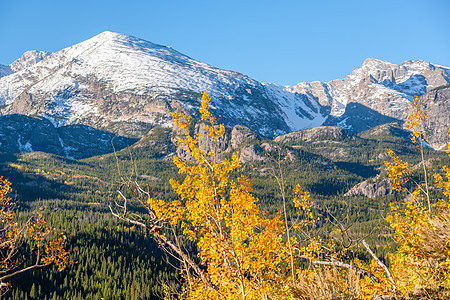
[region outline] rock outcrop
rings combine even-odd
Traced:
[[[450,86],[444,88],[433,90],[427,93],[421,97],[421,102],[423,106],[423,113],[427,114],[428,116],[426,123],[426,133],[428,142],[433,148],[441,150],[447,150],[447,145],[450,141],[449,135],[450,123]]]
[[[372,199],[378,197],[385,196],[394,192],[391,185],[391,180],[388,178],[384,178],[379,175],[364,181],[359,183],[349,190],[344,196],[349,196],[362,195]]]
[[[18,59],[9,65],[11,69],[13,72],[17,72],[23,69],[25,69],[32,66],[46,58],[48,56],[52,54],[52,52],[31,50],[24,53],[21,58]]]
[[[308,142],[314,140],[340,140],[350,138],[353,136],[348,131],[340,127],[334,126],[321,126],[315,128],[292,132],[287,134],[276,137],[274,141],[281,143],[294,143],[299,141],[303,141]]]
[[[255,132],[251,131],[248,127],[240,125],[235,125],[237,126],[234,126],[231,132],[231,134],[230,145],[232,149],[236,149],[243,145],[245,143],[251,140],[257,139],[259,137],[258,136]]]
[[[402,125],[398,123],[389,123],[381,125],[380,125],[360,133],[358,136],[362,138],[374,138],[390,136],[397,137],[404,139],[409,139],[411,136],[411,132],[405,129],[404,129]]]
[[[445,128],[449,120],[446,111],[449,92],[444,89],[435,91],[431,89],[450,83],[450,69],[424,61],[407,61],[398,65],[374,59],[368,59],[345,78],[327,82],[300,83],[292,87],[259,82],[241,73],[219,69],[193,59],[171,48],[119,33],[106,31],[86,41],[53,53],[38,51],[29,51],[9,66],[0,66],[0,115],[19,114],[48,120],[57,128],[70,125],[82,125],[98,130],[136,139],[144,137],[152,127],[172,127],[171,111],[184,112],[199,120],[198,109],[202,92],[206,89],[212,98],[211,110],[219,122],[224,124],[230,130],[237,125],[243,125],[260,136],[271,139],[276,135],[328,125],[341,127],[352,133],[358,133],[382,124],[405,121],[409,113],[413,96],[427,93],[424,97],[425,110],[429,111],[430,132],[434,137],[429,140],[435,148],[441,148],[446,142]],[[231,145],[221,147],[236,149],[241,143],[239,136],[229,141]],[[308,134],[315,136],[313,131],[303,133],[294,138],[309,139]]]

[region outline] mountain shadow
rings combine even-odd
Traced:
[[[358,133],[369,129],[376,126],[388,123],[403,122],[399,119],[398,119],[383,115],[376,111],[359,103],[349,103],[346,108],[344,114],[338,117],[334,116],[329,116],[322,125],[327,126],[338,126],[346,129],[353,133]]]
[[[110,153],[116,150],[120,150],[131,145],[137,141],[137,139],[128,138],[109,132],[98,130],[85,125],[70,125],[57,128],[47,119],[39,119],[17,114],[0,116],[0,151],[14,153],[40,151],[55,154],[69,158],[80,159]]]

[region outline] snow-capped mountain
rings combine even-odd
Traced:
[[[3,77],[14,73],[32,66],[51,54],[53,53],[45,51],[41,51],[31,50],[33,51],[28,51],[23,54],[20,58],[16,60],[8,66],[0,64],[0,77]]]
[[[213,98],[213,107],[219,119],[229,125],[240,124],[246,125],[265,135],[273,134],[274,130],[285,132],[290,130],[281,115],[281,110],[269,96],[262,84],[240,73],[218,69],[190,58],[170,48],[125,35],[111,32],[105,32],[86,41],[47,56],[40,62],[0,79],[0,105],[4,106],[0,113],[7,114],[16,113],[47,118],[57,126],[80,123],[97,128],[112,130],[130,136],[141,136],[153,125],[171,126],[170,112],[174,110],[185,110],[193,113],[203,90],[207,90]],[[130,125],[123,127],[124,122]]]
[[[421,95],[434,88],[450,83],[450,69],[423,61],[408,61],[398,65],[374,59],[368,59],[345,78],[326,82],[300,83],[293,87],[259,82],[237,72],[222,70],[195,60],[171,48],[126,35],[107,31],[83,42],[54,53],[35,51],[29,51],[9,66],[0,65],[0,115],[19,114],[49,120],[55,128],[78,124],[128,137],[140,138],[154,126],[171,126],[171,110],[185,111],[192,115],[196,114],[202,91],[207,90],[212,97],[212,108],[218,119],[229,127],[239,124],[244,125],[266,137],[273,136],[274,132],[281,134],[324,125],[338,125],[356,133],[377,125],[394,121],[403,120],[407,117],[414,94]]]
[[[31,50],[24,53],[21,58],[20,58],[16,60],[12,63],[11,62],[10,67],[13,72],[17,72],[23,69],[30,67],[39,62],[46,57],[52,54],[52,52]]]
[[[387,117],[402,120],[407,118],[412,100],[415,94],[420,96],[434,88],[450,83],[450,69],[423,61],[407,61],[398,65],[374,59],[367,59],[360,68],[354,69],[352,73],[345,78],[331,81],[327,83],[318,82],[308,83],[300,83],[292,89],[296,92],[313,95],[318,101],[322,105],[331,107],[330,115],[325,124],[336,125],[355,131],[361,131],[379,124],[368,124],[363,127],[360,120],[355,123],[354,117],[362,117],[361,113],[367,112],[374,116],[363,116],[373,120],[375,116],[382,119]],[[354,108],[358,108],[357,113]]]

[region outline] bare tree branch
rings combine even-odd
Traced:
[[[366,270],[350,264],[345,263],[338,261],[330,261],[312,260],[311,258],[304,255],[296,255],[296,257],[306,259],[310,261],[314,264],[325,265],[335,266],[349,269],[353,269],[365,276],[367,276],[373,280],[375,282],[380,284],[381,280],[370,272]]]
[[[391,281],[392,287],[394,291],[398,291],[397,290],[396,284],[389,270],[386,266],[386,265],[382,263],[380,259],[376,256],[369,246],[365,240],[362,240],[362,243],[371,256],[375,259],[380,266],[384,268],[385,271],[388,276],[389,280]]]

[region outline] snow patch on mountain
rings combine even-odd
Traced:
[[[7,76],[14,73],[11,69],[11,67],[9,66],[4,65],[0,64],[0,78],[6,76]]]
[[[222,98],[231,95],[239,86],[246,85],[256,87],[259,83],[240,73],[218,69],[192,59],[170,48],[122,34],[111,32],[104,32],[82,43],[66,48],[22,69],[17,68],[17,72],[11,76],[0,79],[0,105],[10,105],[22,92],[54,94],[62,90],[82,90],[88,88],[79,81],[85,81],[92,77],[103,83],[110,93],[130,92],[138,95],[155,94],[174,95],[183,91],[195,91],[199,94],[206,89],[213,98]],[[23,65],[29,60],[24,59]]]
[[[401,119],[405,119],[408,113],[409,107],[414,95],[422,95],[433,88],[450,82],[450,72],[449,68],[432,64],[421,60],[413,61],[407,61],[399,65],[370,58],[365,60],[362,66],[353,70],[354,71],[343,79],[339,79],[324,83],[320,82],[306,83],[300,83],[295,86],[295,91],[304,94],[311,94],[318,98],[320,105],[327,105],[331,107],[330,115],[338,117],[343,115],[348,104],[354,102],[362,104],[385,115]]]
[[[58,139],[62,149],[63,149],[66,158],[73,159],[74,157],[70,155],[70,153],[77,150],[77,149],[66,145],[60,136],[58,136]]]
[[[17,72],[23,69],[25,69],[39,62],[45,58],[53,53],[45,51],[41,51],[31,50],[33,51],[28,51],[23,54],[22,57],[10,64],[11,69],[13,72]]]
[[[22,138],[20,135],[17,141],[18,147],[20,152],[33,152],[32,146],[30,142],[28,141],[25,143],[22,142]]]
[[[325,121],[326,117],[321,111],[322,107],[312,95],[306,93],[304,94],[296,92],[294,87],[265,83],[264,85],[272,100],[278,105],[282,112],[282,115],[286,124],[290,127],[291,131],[295,131],[321,126],[324,121]]]
[[[139,128],[145,131],[153,125],[170,126],[170,111],[181,110],[196,114],[202,91],[207,90],[212,97],[212,110],[217,116],[219,121],[231,126],[238,124],[245,125],[269,137],[273,132],[282,133],[320,126],[331,116],[342,127],[354,126],[356,121],[345,113],[351,103],[357,103],[368,109],[367,116],[378,116],[370,111],[399,120],[406,118],[414,94],[421,95],[433,88],[450,82],[450,69],[423,61],[408,61],[398,65],[370,58],[344,78],[326,82],[300,83],[292,87],[273,84],[262,84],[240,73],[219,69],[193,59],[169,47],[159,45],[130,36],[107,31],[83,42],[54,53],[34,51],[27,52],[10,66],[0,66],[0,74],[7,74],[0,78],[0,114],[21,113],[48,118],[55,127],[73,124],[82,124],[99,128],[120,128],[115,123],[128,124],[127,136],[140,137]]]
[[[159,93],[174,93],[179,90],[201,91],[208,90],[215,96],[225,94],[227,86],[234,85],[243,80],[253,84],[257,84],[246,76],[235,72],[221,70],[194,60],[168,47],[159,45],[126,35],[107,31],[79,44],[62,50],[49,57],[45,60],[46,64],[36,65],[35,71],[42,71],[44,76],[51,71],[63,73],[70,78],[85,77],[94,74],[99,81],[104,81],[113,93],[131,90],[136,93],[148,92],[149,89]],[[54,84],[44,81],[36,87],[43,91],[51,91],[55,89]]]

